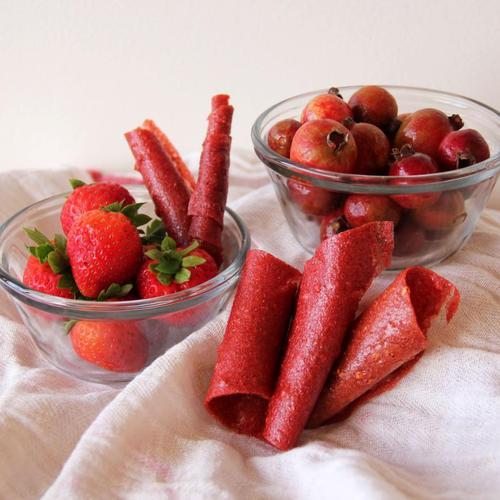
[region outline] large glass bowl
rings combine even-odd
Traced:
[[[23,271],[29,254],[26,247],[29,242],[22,227],[36,227],[46,234],[62,233],[59,220],[59,215],[67,194],[60,194],[30,205],[13,216],[0,227],[0,282],[12,299],[35,342],[48,360],[60,369],[82,379],[104,383],[121,383],[132,379],[137,373],[109,371],[81,359],[73,350],[70,334],[65,333],[65,324],[71,320],[91,321],[104,327],[111,322],[115,322],[145,339],[148,355],[145,366],[213,318],[221,311],[227,302],[238,279],[250,244],[249,232],[241,218],[230,209],[226,209],[223,234],[224,262],[218,275],[206,282],[192,288],[167,296],[150,299],[115,302],[84,301],[61,298],[37,292],[25,287],[22,282]],[[145,187],[136,186],[128,188],[137,202],[147,202],[141,210],[153,217],[153,207]]]
[[[395,230],[395,248],[391,269],[399,269],[414,265],[434,265],[459,250],[470,236],[495,184],[500,168],[500,113],[484,104],[462,96],[427,89],[392,86],[384,86],[397,100],[400,114],[424,108],[437,108],[449,115],[458,113],[465,123],[465,128],[477,129],[489,144],[491,155],[489,159],[469,167],[451,171],[412,177],[413,185],[394,184],[400,177],[341,174],[300,165],[274,152],[267,146],[267,136],[270,129],[276,122],[286,118],[300,119],[301,111],[310,99],[316,95],[327,92],[325,89],[296,96],[285,100],[269,108],[258,117],[252,128],[252,139],[256,153],[267,168],[282,209],[291,230],[297,241],[311,254],[320,242],[320,226],[322,221],[327,222],[323,215],[311,214],[307,207],[322,199],[335,199],[338,206],[350,194],[361,193],[372,195],[403,195],[427,193],[442,193],[434,207],[423,215],[416,216],[409,210],[404,212],[401,221]],[[348,86],[339,89],[346,101],[360,86]]]

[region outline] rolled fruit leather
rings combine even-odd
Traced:
[[[161,218],[169,235],[173,237],[179,246],[186,246],[189,242],[189,224],[188,207],[190,196],[188,187],[172,161],[164,151],[156,136],[149,130],[138,128],[125,134],[126,139],[136,161],[136,167],[142,176],[146,187],[152,198],[157,215]]]
[[[263,436],[266,441],[283,451],[294,446],[308,419],[335,360],[339,356],[344,335],[353,319],[361,299],[375,277],[390,264],[393,247],[393,224],[389,222],[374,222],[336,235],[322,242],[311,259],[306,263],[297,301],[296,312],[276,388],[269,405]]]
[[[194,189],[196,182],[192,174],[179,153],[173,144],[167,136],[156,124],[153,120],[148,119],[143,122],[143,128],[152,132],[160,143],[165,153],[170,159],[185,182],[191,193]]]
[[[189,234],[191,238],[199,241],[204,249],[210,253],[219,264],[223,261],[222,248],[222,234],[225,208],[227,200],[231,142],[231,128],[233,108],[229,103],[229,96],[220,94],[212,97],[212,110],[209,116],[207,132],[200,159],[200,165],[197,183],[190,200],[188,212],[191,219]]]
[[[412,361],[427,347],[427,332],[433,319],[445,308],[448,323],[456,312],[460,299],[459,293],[453,284],[429,269],[421,267],[411,267],[401,272],[390,286],[365,310],[355,324],[345,352],[324,388],[308,423],[308,427],[318,427],[346,410],[349,405],[368,392],[388,380],[389,376]],[[389,380],[394,387],[396,378]]]
[[[246,260],[233,304],[223,340],[219,348],[217,361],[205,401],[206,409],[222,424],[237,432],[258,437],[262,433],[268,402],[273,392],[278,374],[281,350],[289,325],[301,276],[299,271],[262,250],[251,250]]]

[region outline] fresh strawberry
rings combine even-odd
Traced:
[[[23,283],[28,287],[34,290],[51,295],[66,298],[73,298],[74,295],[70,288],[61,288],[58,286],[62,276],[53,272],[48,263],[42,263],[36,258],[30,255],[23,276]]]
[[[142,263],[143,253],[140,235],[136,227],[150,221],[149,217],[136,213],[141,204],[130,205],[123,207],[120,202],[97,210],[92,210],[82,215],[73,225],[68,235],[67,250],[75,281],[81,293],[87,298],[97,298],[101,292],[113,284],[123,285],[133,281]]]
[[[160,246],[146,251],[146,258],[139,271],[137,278],[137,291],[140,298],[151,298],[170,294],[193,287],[206,281],[217,275],[218,269],[214,259],[205,251],[199,248],[198,242],[193,242],[190,246],[177,249],[175,241],[166,235]]]
[[[68,324],[69,332],[74,350],[78,356],[91,363],[111,371],[120,372],[137,372],[145,366],[148,356],[148,342],[134,321],[93,321],[81,320]]]
[[[27,247],[31,254],[28,259],[26,267],[23,274],[23,283],[31,289],[44,293],[65,298],[74,298],[78,292],[69,267],[69,262],[66,251],[66,239],[61,235],[55,235],[54,240],[50,241],[45,235],[38,230],[25,228],[25,232],[36,245]]]
[[[112,203],[121,202],[125,205],[135,204],[135,200],[126,188],[116,183],[108,182],[103,182],[87,185],[82,181],[75,179],[70,179],[70,183],[74,190],[69,196],[63,206],[60,216],[61,223],[64,233],[67,235],[74,222],[84,213],[92,210],[111,205]]]

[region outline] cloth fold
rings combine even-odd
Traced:
[[[498,498],[500,491],[500,306],[500,211],[485,210],[473,236],[460,252],[433,269],[458,286],[463,300],[454,321],[445,329],[438,324],[428,332],[429,346],[421,360],[398,386],[358,408],[347,421],[303,432],[298,447],[282,454],[263,442],[226,430],[206,412],[203,402],[227,319],[227,311],[161,357],[124,388],[79,381],[51,366],[40,354],[4,291],[0,291],[0,498],[244,498],[345,498],[354,499],[451,498]],[[289,231],[263,167],[250,155],[238,152],[232,156],[230,202],[251,228],[254,245],[301,269],[307,257]],[[89,178],[83,170],[69,169],[61,171],[15,172],[0,175],[2,198],[0,221],[34,200],[68,189],[67,177]],[[372,286],[361,304],[363,308],[395,278],[385,273]],[[188,157],[188,163],[196,164],[199,154]]]

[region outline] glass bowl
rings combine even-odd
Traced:
[[[195,287],[166,296],[150,299],[110,302],[86,301],[60,298],[31,290],[22,284],[22,275],[29,253],[26,246],[29,242],[22,227],[36,227],[46,234],[62,233],[59,220],[60,211],[68,193],[53,196],[26,207],[0,226],[0,282],[12,299],[36,344],[50,362],[58,368],[79,378],[102,383],[121,383],[132,379],[138,373],[110,371],[83,360],[73,350],[70,336],[65,331],[65,324],[71,320],[94,322],[97,328],[104,328],[112,322],[115,328],[125,327],[139,338],[142,346],[147,345],[147,358],[144,367],[216,316],[225,306],[238,279],[250,244],[250,237],[247,227],[239,216],[228,208],[224,220],[223,243],[225,259],[217,276]],[[153,207],[146,189],[141,186],[127,186],[137,202],[147,202],[141,210],[153,217]]]
[[[427,89],[393,86],[384,86],[397,100],[400,113],[412,112],[422,108],[436,108],[448,114],[460,114],[467,128],[477,129],[488,142],[491,155],[489,159],[466,168],[412,177],[412,185],[395,184],[401,177],[343,174],[302,166],[274,152],[267,146],[267,136],[270,129],[276,122],[286,118],[299,119],[302,110],[309,100],[316,95],[327,92],[326,89],[299,95],[285,100],[269,108],[258,117],[252,128],[252,140],[257,155],[267,168],[282,209],[292,233],[305,250],[312,253],[320,242],[320,226],[329,224],[324,213],[317,213],[330,203],[333,213],[348,195],[362,193],[370,195],[407,195],[441,193],[435,204],[423,213],[404,209],[400,222],[395,229],[395,247],[391,269],[399,269],[414,265],[432,265],[440,262],[460,249],[470,236],[495,184],[500,168],[500,112],[476,101],[462,96]],[[348,86],[339,89],[346,101],[361,86]]]

